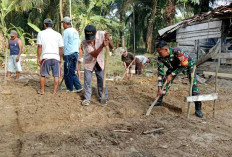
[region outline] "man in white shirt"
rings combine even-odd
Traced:
[[[135,69],[137,74],[140,75],[142,74],[142,69],[144,73],[145,71],[145,63],[150,63],[150,58],[144,57],[146,56],[139,55],[135,56],[136,69],[135,67]]]
[[[63,45],[63,40],[61,34],[57,32],[52,29],[53,25],[52,20],[48,18],[44,20],[44,24],[45,30],[42,31],[38,33],[37,40],[37,46],[38,44],[37,51],[37,62],[40,66],[41,76],[40,81],[41,89],[37,93],[43,95],[45,90],[45,77],[49,75],[50,68],[52,71],[54,79],[54,89],[53,94],[56,94],[58,88],[60,73],[60,62],[63,55],[62,51],[64,44]]]

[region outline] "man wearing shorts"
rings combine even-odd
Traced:
[[[51,68],[54,79],[54,89],[53,94],[56,94],[58,88],[60,73],[60,65],[61,57],[63,57],[62,51],[64,44],[63,45],[63,40],[61,34],[57,32],[52,29],[53,25],[52,20],[48,18],[44,20],[44,24],[45,30],[42,31],[38,33],[37,40],[37,46],[38,44],[37,51],[37,62],[40,66],[41,72],[40,82],[41,88],[37,93],[43,95],[45,90],[45,77],[49,75],[50,75],[49,72]]]
[[[10,48],[10,54],[8,64],[8,66],[7,79],[10,80],[10,77],[11,73],[15,71],[16,68],[16,81],[20,80],[19,79],[19,75],[22,70],[20,62],[20,57],[22,53],[22,41],[18,38],[17,37],[17,32],[15,30],[11,30],[10,34],[11,38],[9,41],[8,48],[9,50]]]
[[[125,50],[124,49],[123,55],[122,53],[121,59],[123,63],[126,73],[126,78],[130,80],[132,79],[133,74],[135,74],[135,68],[134,55],[132,53],[128,52]],[[130,75],[131,76],[128,76],[128,72]]]

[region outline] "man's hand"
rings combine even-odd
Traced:
[[[104,40],[103,43],[103,45],[104,47],[109,46],[109,41],[108,40]]]
[[[173,78],[173,75],[171,74],[170,73],[167,77],[166,81],[167,81],[168,84]]]
[[[163,94],[162,88],[160,87],[158,87],[158,89],[157,96],[161,97]]]
[[[40,65],[41,63],[40,59],[38,57],[37,59],[37,64]]]
[[[20,57],[18,56],[17,55],[16,62],[18,62]]]

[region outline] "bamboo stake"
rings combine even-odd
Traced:
[[[147,111],[146,116],[149,116],[152,109],[160,97],[161,96],[157,96],[156,100],[154,101]],[[163,83],[162,91],[162,93],[167,83],[167,81],[165,81],[164,85]]]
[[[109,46],[106,46],[105,49],[105,55],[104,66],[103,81],[103,85],[102,94],[101,103],[104,104],[106,103],[105,95],[106,81],[107,66],[108,62],[109,50]]]
[[[216,70],[215,83],[215,93],[217,93],[217,89],[218,79],[218,66],[216,66]],[[215,112],[216,100],[214,100],[213,109],[213,118],[215,118]]]
[[[191,79],[190,90],[189,93],[191,97],[192,95],[192,89],[194,76],[196,68],[196,64],[193,69],[193,72],[191,74]],[[187,118],[189,118],[190,112],[190,108],[191,102],[189,102],[188,105],[187,114]]]
[[[7,83],[7,67],[8,63],[7,65],[8,61],[8,55],[7,57],[8,53],[7,55],[8,49],[8,40],[6,37],[6,43],[5,56],[5,72],[4,79],[4,83]]]

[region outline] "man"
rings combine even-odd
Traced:
[[[73,28],[71,24],[71,18],[67,17],[64,17],[62,21],[61,21],[65,30],[63,35],[64,37],[64,46],[63,50],[64,60],[64,78],[66,86],[68,91],[74,91],[73,89],[73,85],[78,93],[79,92],[83,89],[81,84],[80,83],[79,79],[75,73],[76,68],[79,55],[79,51],[80,43],[79,35],[76,29]]]
[[[91,83],[93,71],[95,71],[96,76],[97,78],[98,94],[100,102],[101,102],[102,92],[103,86],[103,82],[104,62],[104,49],[102,49],[106,46],[109,46],[112,50],[113,46],[113,45],[109,38],[109,34],[104,32],[105,31],[96,31],[96,29],[93,25],[89,25],[85,27],[85,37],[83,41],[83,45],[85,50],[84,57],[84,95],[85,99],[82,101],[82,105],[88,106],[90,103],[92,91],[92,87]],[[108,95],[107,86],[105,89],[105,97],[108,101]]]
[[[135,74],[135,66],[134,59],[135,59],[133,54],[129,52],[125,51],[127,50],[125,48],[124,51],[122,54],[121,59],[123,63],[124,69],[125,67],[126,77],[129,81],[130,80],[132,79],[133,74]],[[131,76],[128,76],[128,72],[130,75]]]
[[[54,79],[54,87],[53,94],[56,94],[57,92],[59,82],[60,72],[60,65],[61,57],[63,56],[62,51],[63,45],[64,47],[63,40],[61,34],[57,32],[52,29],[53,25],[53,23],[51,19],[48,18],[44,20],[44,24],[45,30],[39,32],[37,38],[37,46],[38,44],[37,51],[37,62],[40,66],[41,74],[40,81],[41,89],[37,93],[43,95],[45,90],[45,77],[49,75],[49,72],[51,68],[52,72]]]
[[[167,42],[163,41],[160,41],[156,46],[156,48],[159,54],[158,61],[158,94],[156,95],[160,96],[158,102],[154,105],[158,106],[162,106],[162,101],[163,97],[167,92],[176,76],[180,73],[182,73],[188,76],[189,82],[191,81],[191,74],[193,70],[194,65],[196,65],[196,63],[194,59],[190,56],[183,50],[181,48],[175,47],[176,48],[170,47],[169,49]],[[200,101],[196,101],[198,102],[195,102],[195,115],[200,118],[204,116],[203,115],[201,111],[201,107],[202,105]],[[200,94],[199,87],[198,89],[196,78],[196,74],[194,74],[193,85],[192,94],[193,96],[198,95]],[[162,90],[162,86],[165,81],[167,81],[167,84],[163,92]],[[168,69],[165,74],[164,67],[165,65]]]
[[[135,63],[136,65],[135,70],[138,75],[141,75],[142,73],[142,68],[143,70],[143,74],[145,71],[145,63],[150,63],[150,58],[144,57],[146,56],[138,55],[136,56],[135,57]]]
[[[15,30],[11,30],[10,34],[11,38],[9,41],[8,48],[9,50],[10,48],[10,54],[8,64],[8,68],[7,77],[9,81],[10,79],[11,73],[15,71],[16,68],[16,82],[17,80],[18,82],[20,73],[22,70],[20,62],[20,57],[22,53],[22,42],[17,36],[17,32]]]

